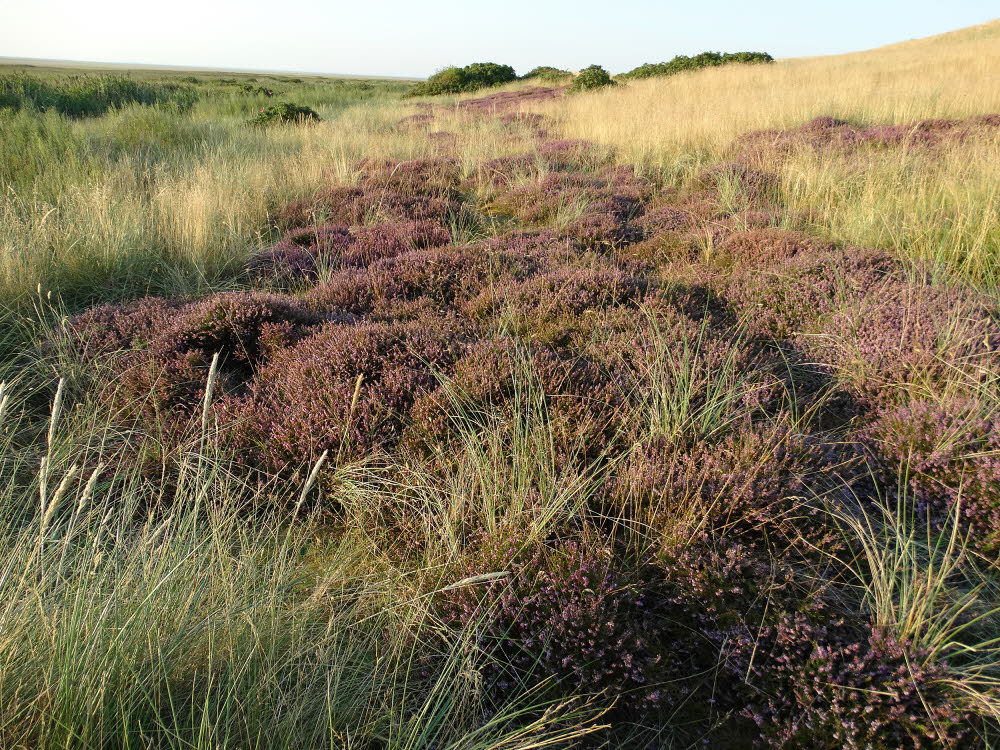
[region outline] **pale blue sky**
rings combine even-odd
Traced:
[[[780,57],[828,54],[859,50],[981,23],[1000,15],[999,0],[839,0],[830,3],[805,0],[597,0],[352,0],[0,0],[0,56],[364,74],[424,76],[445,65],[484,61],[509,63],[522,73],[539,64],[577,69],[596,62],[618,73],[640,64],[710,49],[724,51],[763,50]]]

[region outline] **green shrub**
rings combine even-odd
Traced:
[[[574,79],[570,87],[570,92],[589,90],[616,85],[616,83],[605,69],[598,65],[591,65],[581,71]]]
[[[530,71],[526,74],[521,76],[522,80],[536,79],[543,80],[557,80],[572,76],[572,73],[569,71],[549,66],[539,66]]]
[[[649,63],[640,66],[619,77],[626,79],[638,79],[671,75],[685,71],[730,64],[753,64],[774,62],[774,58],[769,53],[759,52],[744,52],[730,53],[704,52],[692,57],[680,55],[667,62]]]
[[[74,76],[63,79],[45,80],[21,73],[0,76],[0,108],[10,108],[16,110],[54,111],[72,117],[98,116],[130,104],[150,105],[172,104],[183,110],[189,108],[199,96],[194,90],[182,85],[141,82],[125,76]]]
[[[413,87],[405,96],[429,96],[445,94],[453,94],[474,91],[487,87],[499,85],[517,80],[516,73],[511,66],[487,62],[489,63],[474,63],[464,67],[447,67],[437,72],[424,82]]]
[[[282,103],[261,109],[256,116],[248,122],[252,125],[264,125],[292,123],[302,123],[306,121],[317,121],[321,119],[314,110],[306,106],[301,106],[291,103]]]

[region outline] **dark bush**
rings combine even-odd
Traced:
[[[549,66],[540,66],[533,69],[521,77],[524,80],[536,79],[548,81],[553,80],[558,80],[571,77],[573,75],[571,71],[564,70]]]
[[[592,65],[578,72],[574,78],[569,89],[570,92],[575,92],[598,89],[599,88],[616,85],[616,83],[607,71],[602,67],[598,65]]]
[[[409,97],[460,93],[474,91],[487,87],[499,85],[517,80],[516,73],[511,66],[492,63],[474,63],[464,67],[449,67],[437,72],[424,82],[416,85],[405,95]]]
[[[317,113],[309,107],[297,105],[292,103],[282,103],[269,106],[260,110],[255,117],[250,120],[248,124],[262,126],[275,124],[302,123],[313,121],[317,121],[321,119]]]
[[[730,64],[756,64],[773,62],[774,58],[768,53],[756,52],[721,53],[715,52],[704,52],[692,57],[680,55],[667,62],[644,64],[620,76],[627,79],[638,79],[671,75],[685,71]]]

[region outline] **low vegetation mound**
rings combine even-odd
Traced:
[[[512,82],[518,79],[512,66],[488,62],[486,63],[475,63],[462,67],[449,67],[439,71],[423,82],[410,89],[406,95],[410,97],[463,93]]]
[[[598,65],[591,65],[579,72],[574,78],[570,86],[570,92],[576,92],[596,89],[604,87],[616,85],[616,82],[604,68]]]
[[[248,122],[252,125],[263,126],[277,124],[299,124],[320,121],[320,117],[312,108],[285,102],[263,108]]]
[[[750,52],[722,53],[708,51],[692,56],[679,55],[666,62],[643,64],[618,77],[625,79],[640,79],[672,75],[682,72],[709,67],[734,64],[753,64],[770,63],[775,60],[770,54],[762,52]]]
[[[566,79],[574,74],[570,71],[548,66],[538,66],[522,76],[521,79],[526,80],[537,79],[547,81]]]

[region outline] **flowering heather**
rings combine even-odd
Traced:
[[[639,231],[629,226],[629,221],[642,212],[643,204],[649,196],[652,187],[629,171],[608,168],[595,176],[573,171],[548,173],[527,184],[518,185],[500,193],[485,209],[489,213],[510,215],[528,227],[561,226],[564,233],[587,245],[614,245],[634,241],[642,235]]]
[[[479,244],[465,247],[413,251],[373,264],[370,269],[370,280],[376,298],[388,300],[411,300],[424,295],[443,307],[460,307],[497,283],[517,283],[538,274],[543,267],[541,258],[530,253],[499,250],[491,252]]]
[[[963,290],[918,286],[890,280],[859,301],[823,319],[819,335],[808,337],[804,343],[819,360],[833,367],[860,397],[875,402],[891,400],[900,385],[938,386],[955,379],[956,372],[977,380],[986,376],[1000,349],[1000,330],[989,302]]]
[[[628,507],[649,509],[664,520],[668,528],[679,520],[694,518],[700,527],[691,531],[733,534],[748,541],[756,541],[764,535],[778,531],[793,538],[805,531],[825,538],[826,532],[818,526],[819,514],[802,506],[803,495],[840,484],[834,468],[838,465],[835,448],[778,424],[767,426],[744,420],[730,427],[730,433],[713,442],[668,437],[651,439],[633,455],[611,490],[611,495]]]
[[[420,194],[406,194],[371,185],[356,186],[340,186],[323,189],[311,198],[296,201],[279,210],[273,217],[275,225],[283,229],[312,226],[316,224],[327,223],[349,226],[358,226],[377,220],[390,222],[431,221],[444,225],[449,217],[458,211],[459,203],[450,199]]]
[[[373,310],[376,302],[371,286],[369,274],[364,270],[352,268],[345,268],[332,273],[328,279],[312,287],[304,293],[302,298],[304,305],[322,319],[331,322],[354,322]]]
[[[375,193],[383,192],[409,196],[416,195],[452,201],[459,199],[458,188],[461,181],[461,168],[458,160],[449,158],[436,158],[405,161],[392,161],[364,160],[359,166],[359,185]]]
[[[669,204],[647,209],[643,215],[635,220],[635,224],[642,229],[647,236],[655,236],[667,232],[673,232],[690,230],[696,226],[696,222],[690,213],[675,205]]]
[[[968,398],[952,398],[940,403],[917,401],[903,406],[881,410],[872,424],[862,430],[859,437],[881,480],[890,487],[897,479],[905,483],[907,495],[914,503],[919,513],[939,525],[946,521],[956,505],[960,507],[962,525],[973,534],[976,545],[985,551],[995,552],[1000,546],[1000,413],[985,414],[982,406]]]
[[[798,232],[774,228],[766,228],[736,232],[729,235],[712,254],[716,257],[721,256],[724,262],[733,265],[747,265],[758,268],[790,259],[802,253],[814,253],[832,250],[832,245],[820,242]]]
[[[763,164],[801,148],[849,152],[890,147],[909,147],[932,148],[947,143],[994,137],[1000,129],[1000,115],[984,115],[960,120],[925,120],[908,124],[856,127],[830,117],[819,117],[797,128],[751,132],[734,141],[733,150],[741,161]]]
[[[593,327],[592,314],[611,308],[638,308],[646,296],[647,286],[646,280],[612,268],[592,268],[562,267],[519,282],[514,280],[494,284],[464,307],[466,313],[479,320],[512,313],[516,324],[529,338],[550,342],[556,341],[573,329]]]
[[[505,126],[520,127],[535,129],[541,128],[548,120],[545,116],[537,113],[518,111],[512,112],[505,112],[498,117],[499,122]]]
[[[317,459],[322,452],[329,449],[332,458],[342,460],[369,457],[392,448],[398,440],[414,400],[437,385],[435,371],[448,366],[454,356],[452,342],[421,324],[331,324],[322,325],[314,334],[277,354],[261,371],[246,399],[230,403],[228,409],[238,424],[232,437],[236,446],[258,459],[263,468],[273,471],[298,468]]]
[[[669,676],[684,674],[684,665],[676,661],[669,642],[661,638],[662,621],[653,608],[657,599],[644,590],[643,583],[618,568],[610,548],[586,543],[563,542],[554,549],[529,550],[506,560],[501,550],[487,549],[481,560],[462,573],[476,575],[506,569],[511,575],[484,586],[468,586],[450,590],[440,597],[439,610],[447,623],[479,623],[477,646],[502,667],[488,671],[490,690],[502,696],[522,681],[556,680],[556,689],[567,695],[607,692],[609,702],[627,693],[630,697],[623,711],[641,715],[665,701],[663,681]]]
[[[901,273],[901,265],[886,253],[854,248],[789,252],[786,257],[764,266],[747,265],[737,269],[724,284],[726,299],[753,333],[782,339],[800,331],[809,331],[819,318],[843,306],[855,304],[884,287],[888,279]],[[733,243],[743,243],[742,235],[736,235]]]
[[[517,91],[509,91],[499,92],[481,97],[463,100],[455,105],[461,110],[479,114],[484,113],[492,114],[512,110],[525,104],[556,99],[565,94],[566,87],[530,87]]]
[[[849,626],[843,623],[813,624],[804,615],[788,615],[735,649],[730,664],[737,678],[748,677],[750,707],[743,713],[757,723],[766,742],[773,747],[848,748],[852,750],[911,748],[970,747],[970,718],[957,704],[948,687],[949,672],[946,665],[931,662],[928,655],[868,625]]]
[[[216,393],[237,392],[246,387],[260,366],[277,351],[291,345],[318,320],[294,298],[258,292],[221,293],[184,305],[149,298],[120,308],[99,307],[73,320],[70,333],[85,359],[109,352],[109,347],[138,347],[122,353],[113,377],[99,385],[101,395],[146,424],[158,423],[167,435],[181,431],[189,415],[200,407],[212,358],[219,354]]]
[[[85,362],[104,356],[146,346],[175,314],[180,303],[155,297],[146,297],[125,305],[104,305],[93,307],[71,319],[67,327],[67,333],[73,348]]]
[[[601,153],[596,145],[586,141],[572,140],[542,141],[536,151],[492,159],[481,163],[476,178],[480,185],[484,183],[495,188],[507,188],[519,180],[536,179],[549,172],[558,171],[576,172],[607,162],[606,157]],[[623,176],[630,174],[626,171],[619,173]],[[634,180],[634,171],[630,176]]]
[[[379,259],[392,257],[408,251],[440,247],[452,241],[449,232],[437,224],[427,221],[388,223],[353,228],[350,248],[340,259],[340,263],[345,266],[356,266],[367,265]]]
[[[540,171],[540,157],[532,152],[510,156],[498,157],[484,162],[479,165],[475,179],[479,185],[485,185],[497,188],[508,188],[517,181],[537,176]]]
[[[379,259],[392,257],[410,250],[442,246],[450,241],[450,234],[439,225],[428,221],[377,224],[350,228],[332,224],[291,230],[275,245],[252,256],[248,262],[248,270],[253,276],[281,281],[300,279],[314,279],[320,266],[331,268],[365,266]]]
[[[352,238],[347,227],[333,224],[290,229],[279,242],[252,255],[247,262],[247,271],[253,278],[287,284],[300,280],[310,280],[316,278],[319,263],[326,259],[340,257],[349,246]]]
[[[456,409],[468,419],[506,417],[521,393],[522,400],[529,387],[537,387],[544,394],[547,416],[557,450],[561,457],[595,458],[604,450],[617,431],[623,399],[619,389],[595,364],[587,359],[544,348],[527,349],[511,339],[487,339],[474,344],[455,365],[452,380],[448,387],[422,397],[413,410],[412,445],[421,452],[434,455],[444,450],[458,437],[456,431],[459,427],[452,418]]]
[[[278,350],[294,343],[317,319],[293,298],[254,292],[238,292],[214,295],[183,307],[152,340],[148,347],[137,354],[135,363],[120,380],[138,400],[149,396],[149,405],[160,411],[178,410],[182,412],[196,408],[201,400],[209,366],[214,355],[219,354],[219,393],[240,387],[252,377],[260,365]]]
[[[430,113],[423,112],[412,114],[400,119],[395,126],[402,129],[424,129],[434,120],[434,116]]]

